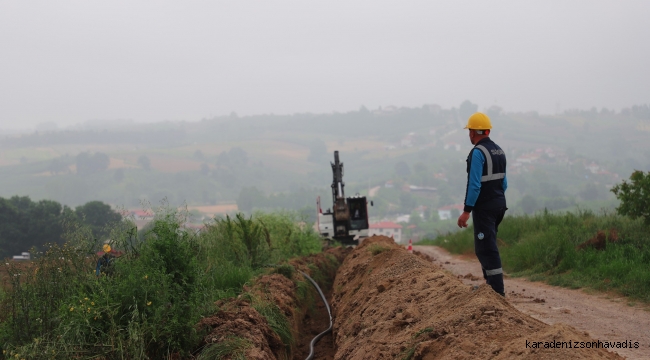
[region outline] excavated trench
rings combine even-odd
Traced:
[[[314,359],[500,359],[621,359],[586,334],[566,325],[558,324],[550,326],[518,311],[503,298],[484,285],[474,290],[431,262],[430,258],[409,253],[390,238],[375,235],[354,249],[332,249],[325,253],[291,262],[296,269],[310,273],[324,290],[333,311],[333,332],[324,336],[316,346]],[[309,341],[329,326],[329,317],[320,297],[294,274],[292,278],[276,273],[262,276],[246,293],[254,295],[219,304],[221,311],[199,324],[199,329],[208,329],[203,344],[205,348],[230,341],[235,337],[247,339],[239,349],[222,358],[270,359],[305,359],[309,353]],[[259,315],[259,298],[273,302],[289,321],[294,341],[290,344],[279,335],[269,315]]]

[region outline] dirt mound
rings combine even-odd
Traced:
[[[196,325],[197,331],[207,331],[200,346],[205,349],[205,356],[211,359],[208,348],[213,347],[211,351],[216,352],[218,348],[231,355],[224,358],[230,358],[237,354],[242,355],[247,359],[279,359],[290,358],[292,353],[302,353],[302,349],[298,349],[299,343],[295,341],[301,338],[303,320],[316,301],[321,301],[311,285],[304,285],[305,278],[295,270],[303,271],[312,277],[323,288],[329,288],[341,261],[350,250],[342,248],[334,248],[322,253],[306,257],[293,259],[289,262],[293,267],[271,269],[270,273],[258,277],[251,286],[245,286],[242,294],[235,298],[219,301],[215,304],[220,310],[211,316],[203,319]],[[298,282],[303,282],[303,289],[298,289]],[[324,323],[323,331],[329,326]],[[260,309],[265,314],[260,314]]]
[[[586,336],[567,326],[549,326],[518,311],[503,298],[485,284],[474,290],[440,268],[421,258],[410,254],[387,237],[375,236],[366,240],[347,257],[338,272],[335,280],[332,304],[335,315],[334,331],[337,348],[335,359],[439,359],[486,358],[552,358],[556,359],[591,358],[614,359],[619,357],[602,349],[550,349],[528,348],[526,340],[544,343],[547,339],[581,341],[588,341]]]
[[[415,251],[414,249],[413,254],[420,257],[429,262],[433,262],[435,259],[431,256],[429,255],[416,250]]]
[[[618,234],[616,229],[613,228],[609,230],[608,236],[604,231],[598,231],[596,235],[590,239],[580,244],[575,248],[579,250],[589,247],[593,247],[597,250],[605,250],[607,242],[618,242]]]
[[[284,344],[280,338],[270,327],[266,319],[246,301],[230,301],[218,304],[222,307],[219,312],[212,316],[202,319],[196,327],[201,330],[206,329],[210,330],[209,334],[204,337],[202,347],[206,347],[212,344],[221,344],[230,348],[233,352],[242,351],[248,359],[258,359],[262,360],[279,358],[285,351]],[[242,344],[241,349],[236,349],[238,339],[246,339],[247,343]],[[230,341],[231,345],[227,345]]]

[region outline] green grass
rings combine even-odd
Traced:
[[[152,226],[140,234],[133,230],[133,224],[126,220],[118,225],[111,233],[115,248],[126,252],[114,261],[109,275],[102,274],[98,279],[94,274],[95,260],[94,252],[101,247],[87,227],[70,229],[65,234],[67,241],[64,246],[51,245],[45,252],[36,254],[31,268],[22,269],[3,264],[9,272],[12,288],[0,294],[0,313],[9,315],[0,317],[0,349],[29,359],[110,358],[144,359],[149,358],[164,359],[176,354],[186,357],[197,346],[200,336],[194,326],[201,317],[214,311],[214,301],[240,294],[243,285],[265,272],[265,264],[278,263],[291,257],[311,254],[321,251],[321,240],[310,228],[298,226],[298,215],[290,213],[258,214],[247,218],[241,215],[216,221],[199,234],[183,229],[184,215],[175,210],[158,209]],[[255,306],[286,345],[289,352],[294,340],[288,320],[274,304],[257,302]],[[208,346],[202,353],[204,358],[215,358],[214,353],[241,359],[248,344],[240,339],[230,339],[225,344]],[[289,275],[290,269],[285,266],[282,271]]]
[[[382,246],[378,244],[372,244],[369,248],[370,253],[374,256],[386,251],[390,249],[389,248]]]
[[[576,213],[539,213],[534,216],[506,217],[499,228],[498,238],[503,241],[500,251],[504,269],[512,276],[526,276],[536,280],[543,280],[553,285],[575,288],[587,287],[600,291],[613,291],[649,304],[650,300],[650,230],[642,221],[607,213],[597,215],[590,211],[581,211]],[[473,253],[473,231],[471,227],[459,232],[439,237],[431,241],[420,243],[438,245],[454,253],[464,254]],[[616,229],[619,239],[616,243],[608,242],[605,250],[600,251],[592,248],[577,250],[576,246],[595,236],[599,230],[607,232],[611,229]]]
[[[253,308],[266,318],[270,328],[279,336],[285,346],[287,353],[290,353],[291,348],[295,341],[291,330],[291,326],[287,318],[278,306],[273,303],[264,301],[255,301],[253,304]]]
[[[219,342],[211,344],[205,347],[197,357],[197,360],[215,360],[229,358],[235,360],[245,360],[245,351],[254,345],[247,339],[236,337],[231,337]]]

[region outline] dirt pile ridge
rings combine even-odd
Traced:
[[[421,257],[410,254],[391,239],[383,236],[374,236],[366,240],[349,255],[339,269],[334,284],[332,305],[335,316],[334,332],[337,349],[335,359],[536,359],[621,359],[618,355],[601,348],[574,348],[575,342],[591,345],[593,339],[564,324],[550,326],[518,311],[503,298],[486,285],[473,289],[445,271]]]
[[[273,273],[265,274],[255,279],[252,285],[244,287],[243,293],[236,298],[221,300],[214,304],[220,309],[216,313],[201,320],[196,326],[197,330],[206,333],[200,346],[206,353],[211,346],[219,346],[228,352],[225,358],[233,358],[239,355],[247,359],[268,360],[290,358],[291,354],[297,355],[302,353],[304,349],[298,349],[299,344],[295,342],[287,346],[286,339],[282,339],[273,329],[278,320],[275,316],[275,324],[270,324],[268,319],[255,308],[275,306],[288,322],[293,339],[298,340],[302,331],[302,323],[309,307],[315,306],[308,302],[321,301],[312,286],[308,285],[307,291],[313,292],[309,298],[302,298],[296,283],[306,280],[296,270],[288,279],[287,274]],[[305,272],[316,280],[321,287],[329,288],[338,266],[349,251],[343,248],[335,248],[322,253],[306,257],[293,259],[289,262],[295,269]],[[326,329],[328,324],[324,323],[321,331]],[[211,355],[203,355],[211,359]],[[337,259],[332,261],[332,255]]]

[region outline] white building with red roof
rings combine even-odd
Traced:
[[[450,205],[444,206],[438,209],[438,215],[441,221],[442,220],[447,220],[452,218],[452,210],[458,210],[460,214],[461,213],[463,212],[464,206],[463,204],[453,204],[455,205]]]
[[[388,237],[392,237],[397,244],[402,243],[402,225],[392,222],[385,221],[377,223],[370,224],[369,229],[369,236],[378,235],[386,236]]]

